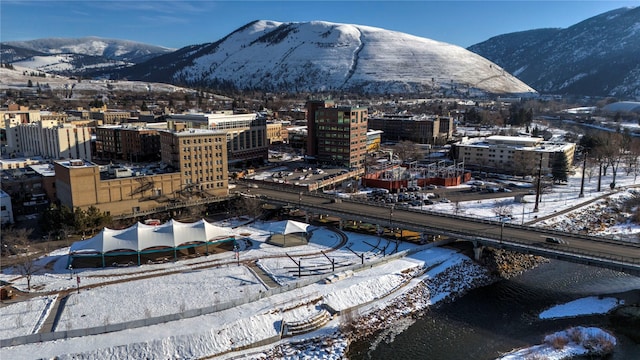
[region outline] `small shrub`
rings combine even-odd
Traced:
[[[554,335],[549,337],[545,339],[546,343],[551,346],[555,349],[561,349],[565,347],[568,343],[569,339],[562,335],[558,335],[556,334]]]
[[[582,331],[578,328],[571,328],[567,330],[568,337],[572,340],[571,341],[577,344],[581,344],[585,340]]]

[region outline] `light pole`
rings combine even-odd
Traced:
[[[299,197],[298,201],[299,199],[299,204],[298,209],[302,208],[301,207],[302,196],[302,192],[299,192]]]
[[[395,232],[393,228],[393,224],[392,221],[394,205],[392,204],[390,208],[389,220],[389,224],[391,232],[395,240]]]
[[[540,160],[539,164],[538,175],[536,191],[535,205],[533,211],[533,212],[537,212],[539,211],[539,207],[538,207],[540,199],[541,185],[542,169],[543,153],[540,153]]]
[[[501,217],[500,222],[501,222],[500,239],[500,244],[502,244],[503,240],[504,221],[504,218]]]

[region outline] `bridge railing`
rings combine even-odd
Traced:
[[[426,214],[430,215],[475,222],[508,228],[524,230],[530,230],[533,228],[538,232],[544,235],[560,237],[568,234],[559,230],[550,229],[539,227],[534,227],[529,225],[506,222],[502,226],[502,222],[494,219],[489,219],[478,217],[465,216],[440,212],[427,209],[399,206],[396,204],[376,204],[390,209],[393,205],[394,211],[403,211]],[[303,193],[305,195],[333,199],[338,198],[334,195],[322,192],[311,191],[291,185],[265,182],[257,182],[263,187],[295,194]],[[629,240],[617,239],[601,236],[595,236],[577,233],[571,233],[571,237],[597,242],[616,244],[623,242],[628,245],[640,248],[640,243]],[[369,200],[347,197],[341,198],[341,200],[352,203],[358,203],[370,206],[374,205]],[[319,205],[312,205],[315,207],[322,207]]]

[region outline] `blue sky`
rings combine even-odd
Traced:
[[[0,41],[27,40],[49,37],[73,37],[94,36],[135,41],[174,48],[215,41],[253,20],[271,20],[285,22],[299,22],[317,20],[373,26],[402,32],[466,47],[504,33],[541,28],[565,28],[588,18],[616,8],[640,5],[640,0],[630,1],[553,1],[549,0],[523,1],[374,1],[264,1],[221,1],[131,0],[125,1],[103,0],[83,0],[67,1],[45,0],[36,1],[16,0],[0,0]]]

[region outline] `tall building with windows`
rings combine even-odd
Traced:
[[[369,118],[369,128],[383,131],[383,141],[392,141],[394,142],[406,140],[421,144],[444,144],[452,137],[454,126],[453,118],[444,116],[428,115],[396,114],[384,114],[382,115]]]
[[[255,114],[236,114],[223,112],[217,113],[172,114],[167,118],[168,128],[175,128],[179,124],[183,124],[186,128],[215,130],[226,133],[227,138],[227,148],[229,164],[241,167],[257,164],[261,164],[268,160],[268,151],[267,128],[266,119]]]
[[[363,168],[367,151],[368,108],[362,107],[337,106],[331,101],[308,101],[307,106],[307,157],[315,158],[318,163],[341,166],[349,168]]]
[[[91,160],[92,156],[91,151],[91,135],[90,128],[86,127],[77,127],[71,124],[61,124],[56,120],[42,120],[37,122],[25,124],[20,124],[13,128],[17,140],[15,150],[20,153],[26,156],[40,156],[53,159],[80,159]]]
[[[517,175],[532,175],[541,170],[545,174],[550,173],[556,156],[564,156],[570,166],[573,162],[576,144],[572,143],[552,141],[545,141],[541,138],[495,135],[484,138],[465,138],[452,146],[452,157],[459,162],[464,162],[466,168]]]
[[[162,162],[178,170],[181,174],[183,190],[190,194],[195,194],[215,196],[228,196],[227,136],[225,132],[202,129],[188,129],[179,132],[171,131],[160,131],[161,153]]]
[[[215,197],[224,197],[228,195],[227,137],[224,132],[202,129],[188,129],[181,131],[159,130],[162,164],[157,170],[150,173],[117,165],[99,166],[93,163],[78,159],[54,162],[55,170],[55,186],[58,200],[62,204],[74,209],[78,207],[85,209],[92,206],[112,215],[136,213],[163,207],[171,201],[189,201]]]

